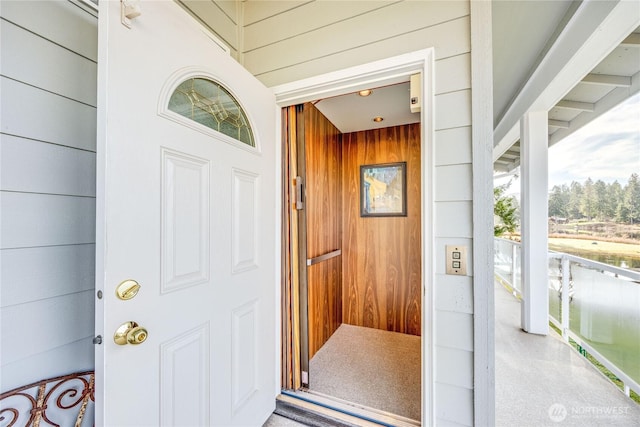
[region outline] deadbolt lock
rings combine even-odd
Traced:
[[[139,285],[137,281],[130,279],[122,282],[117,286],[116,290],[116,294],[119,299],[124,300],[129,300],[135,297],[140,289],[142,285]]]
[[[136,345],[143,343],[148,337],[148,333],[146,329],[140,326],[136,322],[131,321],[123,323],[119,326],[114,335],[114,342],[119,345],[125,345],[129,344]]]

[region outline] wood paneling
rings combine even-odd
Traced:
[[[343,290],[343,323],[417,335],[421,334],[421,194],[420,124],[415,124],[375,130],[343,134]],[[359,170],[361,165],[407,161],[407,217],[360,217],[359,184]]]
[[[326,342],[340,325],[342,316],[342,262],[341,257],[336,257],[307,268],[309,293],[308,298],[309,332],[309,359],[313,358],[315,354]]]
[[[297,106],[291,106],[282,110],[283,158],[283,191],[282,206],[283,212],[282,235],[282,308],[283,313],[282,326],[282,388],[296,390],[301,387],[301,356],[302,350],[301,345],[300,306],[299,241],[298,214],[295,201],[296,196],[294,188],[297,175],[297,115]],[[304,368],[308,370],[308,365]]]
[[[304,104],[304,115],[306,172],[306,200],[307,258],[313,258],[341,248],[342,239],[341,198],[341,155],[340,132],[311,104]],[[309,360],[315,353],[329,338],[342,322],[342,265],[341,256],[307,267],[309,344]]]

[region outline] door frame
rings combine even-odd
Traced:
[[[421,113],[421,186],[422,281],[422,335],[421,339],[422,353],[422,425],[435,425],[435,365],[434,361],[435,349],[435,314],[433,286],[426,285],[435,283],[434,260],[435,256],[434,221],[434,146],[435,92],[434,88],[435,48],[428,48],[368,63],[276,86],[272,88],[276,97],[277,110],[276,117],[276,147],[281,153],[283,141],[281,117],[280,110],[285,107],[315,100],[385,85],[407,81],[409,76],[418,72],[422,72],[421,87],[422,108]],[[280,301],[282,288],[278,286],[277,293],[276,329],[278,338],[276,344],[277,364],[276,369],[277,377],[281,377],[281,333],[282,313]],[[278,188],[282,188],[282,156],[276,156],[276,172]],[[282,211],[278,217],[276,250],[280,252],[282,218]],[[279,283],[282,272],[280,267],[281,253],[277,257],[277,283]],[[282,193],[278,192],[276,206],[282,206]],[[280,394],[280,386],[275,393]]]

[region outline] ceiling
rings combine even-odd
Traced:
[[[552,108],[548,112],[548,122],[549,146],[553,145],[638,92],[640,88],[637,82],[640,77],[640,27],[638,27],[616,47],[580,81]],[[494,162],[494,171],[509,172],[520,165],[520,143],[516,142]]]
[[[562,28],[568,19],[574,12],[578,2],[574,2],[563,0],[551,1],[492,1],[493,86],[494,127],[496,126],[519,92],[557,37],[559,32],[557,28]]]
[[[372,88],[373,92],[369,95],[364,97],[354,93],[323,99],[315,102],[315,106],[343,133],[415,123],[420,122],[420,113],[410,113],[410,83],[408,82],[377,88]],[[372,121],[374,117],[382,117],[384,121],[378,122]]]

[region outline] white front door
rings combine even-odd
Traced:
[[[96,425],[123,426],[153,426],[262,425],[276,404],[276,259],[275,102],[273,94],[230,57],[173,1],[142,1],[140,7],[141,15],[130,22],[131,29],[121,23],[120,1],[101,1],[99,15],[98,198],[96,331],[103,341],[96,348]],[[167,110],[171,94],[180,83],[195,77],[221,83],[244,108],[255,139],[255,148]],[[194,112],[214,115],[223,105],[211,97],[202,99],[194,92],[192,97]],[[130,279],[141,285],[136,296],[123,300],[115,294],[119,284]],[[124,330],[122,346],[114,342],[114,333],[125,322],[134,322],[138,329]]]

